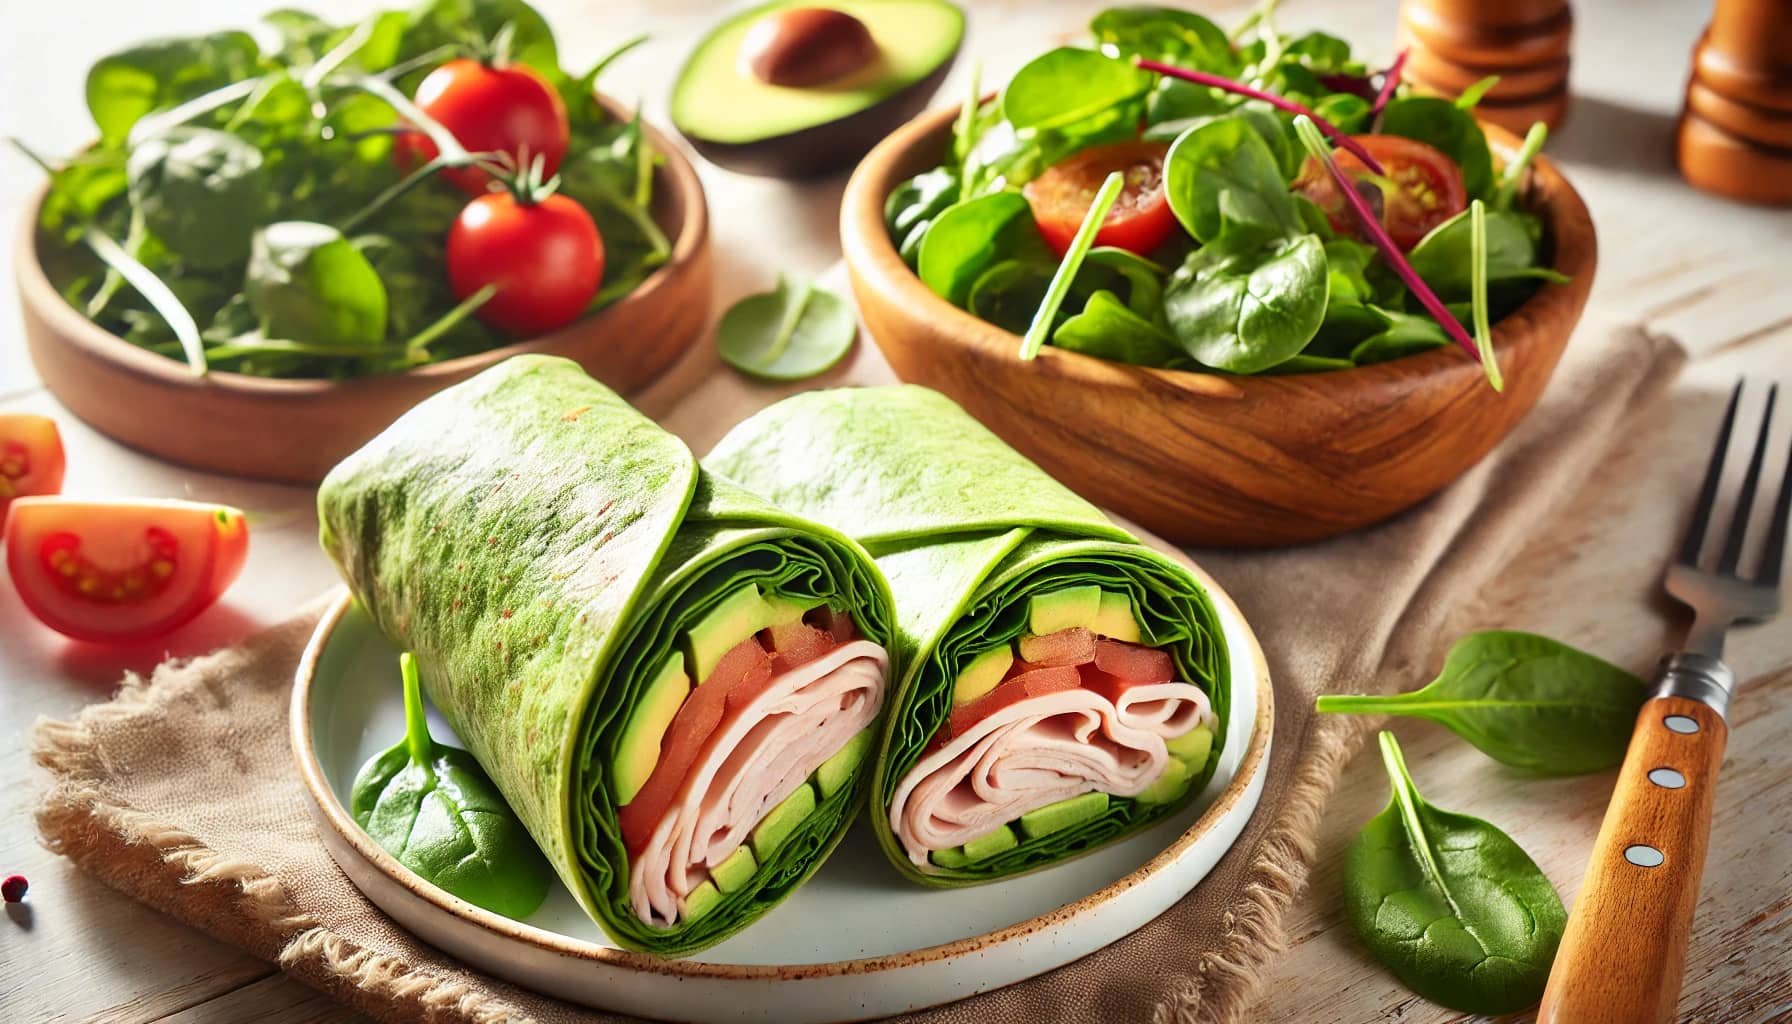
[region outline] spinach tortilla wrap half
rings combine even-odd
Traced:
[[[894,615],[888,586],[863,550],[839,532],[783,511],[700,468],[687,447],[564,358],[514,357],[422,403],[328,475],[319,497],[322,542],[357,597],[392,640],[418,657],[429,696],[476,757],[584,908],[620,946],[667,955],[686,954],[722,940],[782,901],[823,863],[859,807],[892,666]]]
[[[704,464],[792,510],[837,526],[867,547],[895,591],[901,669],[872,782],[874,827],[889,858],[910,878],[940,887],[980,883],[1051,865],[1135,831],[1191,800],[1210,780],[1227,716],[1229,666],[1218,621],[1206,591],[1184,566],[1140,543],[935,391],[904,386],[811,392],[781,401],[726,435]]]

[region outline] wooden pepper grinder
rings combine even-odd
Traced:
[[[1711,23],[1694,48],[1692,69],[1678,131],[1677,148],[1681,174],[1695,187],[1727,197],[1759,203],[1792,204],[1792,0],[1717,0]]]
[[[1404,77],[1422,89],[1454,97],[1488,75],[1500,75],[1500,81],[1478,105],[1478,115],[1521,135],[1539,119],[1553,128],[1563,119],[1568,99],[1569,47],[1572,34],[1572,15],[1567,0],[1403,0],[1399,24],[1400,44],[1409,48]]]

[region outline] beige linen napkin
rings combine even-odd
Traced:
[[[904,1019],[972,1024],[1003,1020],[1232,1021],[1244,1018],[1256,977],[1284,943],[1280,918],[1306,880],[1319,818],[1341,768],[1359,747],[1369,721],[1312,714],[1312,696],[1326,690],[1384,691],[1422,683],[1447,644],[1441,619],[1472,596],[1623,436],[1625,420],[1657,396],[1683,362],[1677,346],[1634,329],[1589,325],[1579,330],[1541,404],[1495,452],[1444,493],[1391,523],[1328,542],[1277,552],[1196,552],[1250,619],[1268,656],[1278,695],[1273,755],[1259,810],[1234,848],[1194,892],[1156,920],[1105,950],[1031,981]],[[476,973],[407,935],[360,895],[325,853],[306,809],[285,732],[290,677],[317,613],[317,608],[238,647],[126,680],[118,696],[68,722],[42,721],[35,730],[36,758],[54,777],[37,817],[45,842],[109,884],[227,942],[238,945],[363,1012],[387,1021],[603,1021],[617,1018],[559,1003]],[[718,371],[704,347],[641,402],[702,453],[731,423],[780,394]],[[832,382],[882,382],[890,372],[867,344]]]

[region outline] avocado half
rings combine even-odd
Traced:
[[[883,137],[923,110],[949,71],[962,41],[965,21],[962,10],[946,0],[772,0],[731,15],[701,40],[679,73],[671,98],[671,121],[699,153],[716,164],[743,173],[781,177],[800,177],[826,173],[852,165]],[[743,48],[756,24],[787,9],[819,7],[845,13],[860,21],[877,45],[875,58],[836,79],[808,86],[775,86],[756,76],[743,58]]]

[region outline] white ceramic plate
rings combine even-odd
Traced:
[[[1270,742],[1273,697],[1262,653],[1238,610],[1207,575],[1196,572],[1215,600],[1232,664],[1232,709],[1219,770],[1202,799],[1144,832],[1081,858],[1026,876],[970,889],[932,890],[909,884],[888,866],[863,817],[821,870],[785,903],[736,936],[687,960],[667,960],[615,948],[557,881],[543,907],[520,923],[475,907],[420,879],[377,846],[345,811],[354,775],[365,760],[395,743],[405,730],[396,652],[346,593],[323,618],[298,670],[292,706],[292,743],[324,844],[349,877],[373,902],[414,934],[477,969],[544,993],[593,1007],[665,1020],[712,1022],[774,1021],[786,1024],[871,1018],[936,1005],[1020,981],[1087,955],[1127,935],[1165,910],[1203,879],[1242,831],[1260,797]],[[431,711],[431,727],[438,740],[459,744],[444,722]]]

